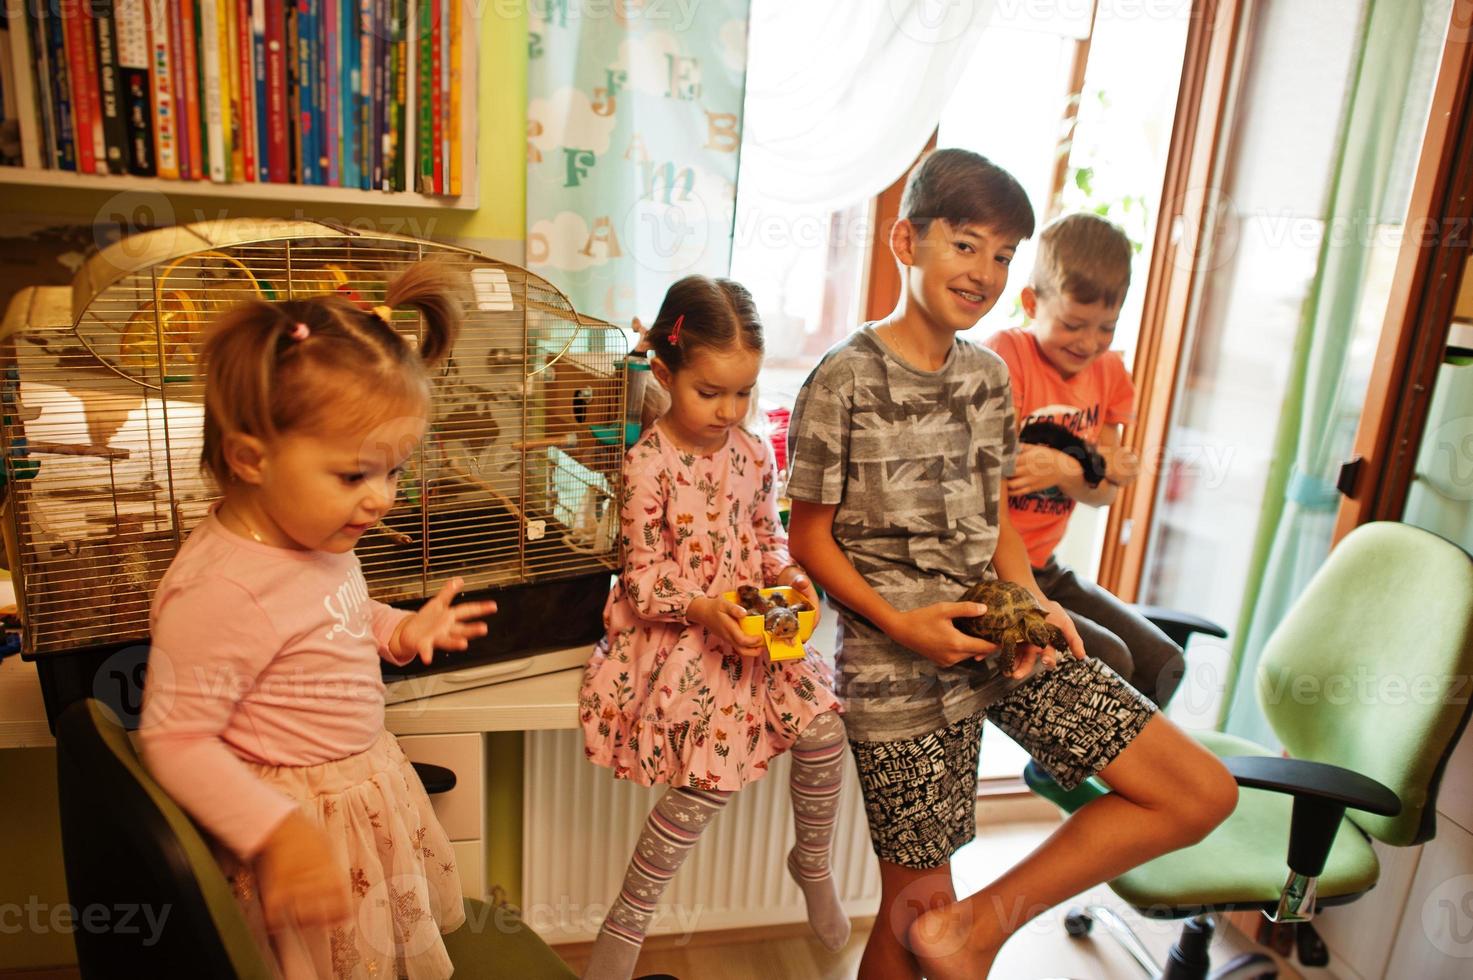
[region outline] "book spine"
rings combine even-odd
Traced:
[[[254,115],[252,136],[255,146],[255,158],[259,183],[270,182],[269,115],[266,58],[266,37],[265,0],[249,0],[251,35],[251,62]]]
[[[318,184],[327,186],[330,182],[330,141],[331,133],[328,120],[328,95],[327,84],[330,60],[327,45],[326,11],[329,4],[314,0],[314,28],[312,65],[314,74],[314,94],[313,101],[315,158],[314,163]]]
[[[255,116],[255,78],[252,63],[252,42],[249,0],[235,0],[235,53],[233,89],[236,95],[239,140],[241,149],[242,179],[254,183],[259,179],[256,157]]]
[[[339,20],[343,67],[340,98],[342,183],[346,187],[359,187],[360,173],[358,142],[358,97],[360,70],[357,0],[338,0],[340,16]]]
[[[156,172],[152,126],[152,109],[150,85],[148,32],[144,4],[148,0],[118,0],[115,11],[117,25],[118,59],[122,84],[128,151],[128,172],[140,176],[154,176]]]
[[[461,100],[463,60],[462,39],[462,0],[448,0],[450,7],[450,59],[447,74],[448,104],[447,127],[449,136],[447,142],[447,192],[453,196],[460,196],[462,175],[461,115],[462,111]]]
[[[56,168],[76,172],[79,166],[77,142],[75,137],[76,123],[72,97],[72,80],[66,48],[67,27],[61,15],[55,8],[47,14],[44,26],[46,30],[48,57],[53,70],[51,87],[55,109],[56,133]]]
[[[204,84],[204,119],[207,139],[210,181],[222,183],[229,181],[228,154],[226,149],[224,95],[222,88],[222,64],[220,45],[220,0],[199,0],[200,51]]]
[[[285,0],[285,26],[284,59],[287,74],[288,150],[290,183],[300,183],[303,179],[301,148],[300,110],[301,106],[298,55],[300,15],[297,0]]]
[[[373,0],[359,0],[358,11],[358,42],[359,72],[355,101],[357,120],[357,137],[355,151],[358,155],[358,187],[365,190],[371,188],[373,160],[373,75],[376,52],[373,24]]]
[[[207,173],[204,157],[204,141],[202,117],[199,54],[199,35],[196,10],[196,0],[173,0],[177,7],[179,61],[181,72],[177,86],[181,108],[179,115],[181,135],[181,176],[185,175],[194,180],[204,180]]]
[[[290,181],[289,151],[290,143],[290,120],[287,105],[288,98],[286,36],[286,12],[284,0],[265,0],[266,62],[267,105],[268,113],[269,171],[272,182],[285,183]]]
[[[444,190],[443,172],[444,106],[441,83],[441,78],[444,67],[443,34],[444,20],[444,0],[434,0],[434,22],[432,30],[432,55],[430,84],[432,89],[432,133],[430,185],[434,194],[442,194]]]
[[[32,59],[36,67],[33,76],[40,128],[38,152],[39,158],[34,164],[28,162],[27,165],[50,169],[55,167],[55,152],[56,130],[54,96],[50,84],[51,77],[49,51],[45,36],[45,12],[39,4],[31,3],[26,5],[26,33]]]
[[[322,48],[320,62],[319,81],[323,94],[324,116],[323,123],[325,170],[325,183],[330,186],[341,186],[340,142],[341,138],[341,46],[339,42],[339,25],[341,10],[338,0],[325,0],[322,6]]]
[[[104,159],[107,172],[118,174],[125,172],[127,136],[122,104],[122,88],[118,62],[116,24],[112,0],[92,0],[96,47],[96,67],[98,79],[100,115],[104,137]]]
[[[175,82],[169,32],[168,13],[161,4],[145,2],[145,10],[148,14],[151,91],[153,102],[156,171],[158,176],[173,179],[179,179],[177,144],[176,105],[174,95]]]
[[[96,173],[97,158],[92,138],[93,108],[88,94],[86,66],[91,64],[91,59],[85,56],[89,49],[84,24],[86,17],[79,2],[71,8],[70,13],[61,13],[65,34],[65,57],[70,70],[71,93],[70,98],[74,121],[74,136],[78,173]]]
[[[433,58],[432,23],[438,0],[418,0],[418,54],[415,76],[417,110],[416,157],[416,188],[422,193],[433,193],[433,107],[432,100]]]

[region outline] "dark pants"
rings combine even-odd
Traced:
[[[1164,707],[1181,682],[1185,666],[1182,650],[1160,630],[1128,605],[1096,584],[1081,580],[1073,571],[1050,556],[1044,567],[1033,570],[1036,581],[1045,595],[1063,606],[1076,626],[1088,655],[1104,663],[1159,707]]]

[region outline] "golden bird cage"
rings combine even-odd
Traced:
[[[366,305],[383,304],[387,284],[414,261],[433,259],[464,275],[464,327],[450,358],[432,379],[432,425],[400,482],[398,503],[357,548],[373,597],[410,606],[432,595],[448,577],[462,576],[468,590],[502,599],[488,656],[495,659],[562,642],[556,631],[573,629],[579,642],[601,632],[598,611],[617,561],[617,496],[626,439],[622,331],[576,312],[561,291],[525,269],[452,245],[316,222],[239,219],[158,229],[125,238],[88,258],[70,287],[27,288],[10,303],[0,340],[7,548],[23,626],[23,651],[31,655],[137,642],[147,636],[151,594],[189,531],[208,511],[218,492],[201,467],[204,380],[198,366],[201,332],[213,319],[246,299],[286,300],[345,289]],[[508,590],[577,580],[588,586],[575,594],[556,591],[521,604],[533,610],[520,625]],[[422,329],[418,312],[396,311],[392,324],[409,339]]]

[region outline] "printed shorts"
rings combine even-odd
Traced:
[[[941,729],[915,738],[884,741],[851,741],[865,803],[873,847],[879,859],[916,870],[940,866],[975,836],[977,772],[983,721],[988,719],[1017,742],[1067,790],[1108,766],[1140,732],[1158,709],[1100,661],[1068,659],[1052,671],[1040,672],[979,713]]]

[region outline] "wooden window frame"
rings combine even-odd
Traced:
[[[1225,155],[1221,152],[1250,34],[1253,0],[1195,0],[1187,34],[1182,72],[1151,255],[1133,374],[1137,382],[1137,420],[1125,429],[1122,442],[1140,454],[1144,464],[1137,482],[1122,489],[1109,513],[1097,582],[1127,602],[1138,599],[1175,399],[1178,390],[1188,323],[1200,286],[1199,268],[1210,259],[1215,211]]]
[[[1428,122],[1410,196],[1398,261],[1351,459],[1359,461],[1354,482],[1338,508],[1333,537],[1335,543],[1357,526],[1372,520],[1401,520],[1425,428],[1430,400],[1446,342],[1460,281],[1471,254],[1469,226],[1473,219],[1473,0],[1455,0],[1429,111]]]

